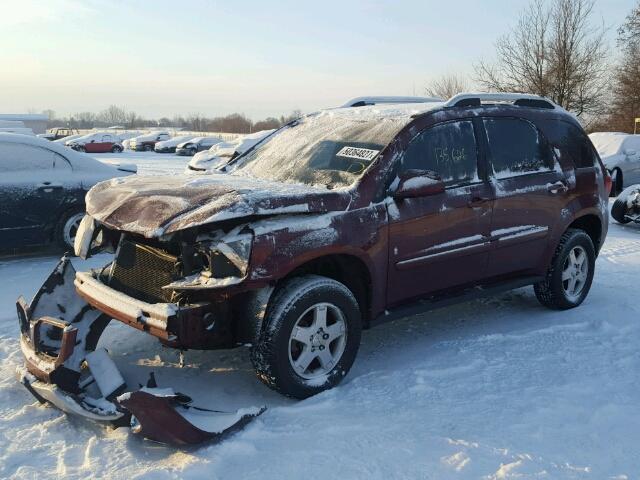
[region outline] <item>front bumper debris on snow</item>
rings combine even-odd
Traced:
[[[242,427],[266,409],[262,408],[243,409],[236,412],[224,412],[193,406],[190,398],[169,388],[157,388],[153,376],[146,387],[133,391],[127,391],[127,383],[104,348],[97,348],[98,340],[111,319],[115,317],[109,307],[110,302],[118,303],[119,320],[144,330],[155,329],[166,333],[166,323],[174,313],[170,304],[160,305],[126,303],[127,296],[109,297],[88,273],[76,273],[68,259],[64,256],[29,304],[21,296],[16,303],[21,333],[20,344],[26,365],[17,369],[17,378],[38,401],[50,404],[65,412],[119,427],[129,425],[132,432],[155,441],[177,445],[187,445],[219,440]],[[91,297],[87,291],[95,292]]]

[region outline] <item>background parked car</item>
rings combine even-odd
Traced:
[[[611,192],[611,196],[616,196],[622,192],[626,187],[636,183],[640,183],[640,135],[636,135],[617,132],[599,132],[588,135],[598,152],[605,167],[612,177],[613,185]]]
[[[66,145],[72,141],[76,139],[80,138],[86,135],[87,134],[82,134],[78,133],[78,134],[71,135],[55,140],[52,142],[57,143],[62,145]]]
[[[175,153],[177,145],[179,144],[195,138],[191,135],[184,135],[180,136],[173,137],[167,140],[156,142],[154,149],[157,153]]]
[[[210,172],[227,163],[232,159],[248,150],[275,131],[275,129],[261,131],[247,135],[241,136],[233,140],[226,142],[221,142],[213,146],[208,150],[197,153],[190,161],[186,169],[186,173],[193,173],[194,171],[203,172]]]
[[[55,242],[67,249],[72,248],[77,228],[85,210],[84,197],[89,188],[101,181],[134,173],[136,168],[105,164],[84,154],[73,151],[57,143],[35,137],[13,134],[0,133],[0,226],[0,251]]]
[[[142,135],[132,138],[129,142],[129,149],[137,151],[153,151],[156,143],[160,141],[164,141],[170,139],[170,134],[167,132],[153,132],[151,133]]]
[[[178,155],[189,156],[193,156],[198,152],[203,151],[208,149],[214,145],[223,141],[219,138],[215,137],[196,137],[192,139],[182,143],[178,144],[175,153]]]
[[[46,139],[52,141],[58,140],[63,138],[67,138],[72,135],[79,135],[79,131],[77,129],[63,128],[50,128],[47,132],[43,134],[39,134],[38,137]]]
[[[124,149],[118,137],[112,133],[102,132],[97,132],[83,136],[69,142],[66,145],[77,151],[91,153],[104,153],[108,152],[119,153]]]

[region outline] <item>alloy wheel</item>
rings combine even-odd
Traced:
[[[291,332],[288,348],[290,364],[295,372],[301,377],[307,379],[313,379],[328,374],[339,362],[345,350],[347,337],[347,325],[342,311],[334,305],[329,303],[318,303],[307,309],[297,320]]]
[[[576,301],[582,293],[589,275],[589,263],[587,254],[585,250],[582,246],[574,246],[566,258],[563,266],[562,275],[562,283],[566,298],[572,301]]]

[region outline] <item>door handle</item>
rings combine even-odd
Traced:
[[[558,181],[550,185],[549,183],[547,186],[547,190],[548,192],[553,194],[564,193],[568,191],[568,187],[564,182]]]
[[[489,198],[481,197],[474,197],[470,200],[469,200],[467,204],[469,208],[477,208],[481,207],[486,203],[490,201],[490,199]]]

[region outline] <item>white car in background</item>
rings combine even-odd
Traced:
[[[250,149],[275,131],[276,130],[272,129],[241,136],[233,140],[226,142],[221,142],[215,145],[208,150],[197,153],[191,160],[186,169],[186,173],[203,172],[211,172],[224,165],[234,158]]]
[[[157,142],[154,148],[155,152],[160,153],[175,153],[177,146],[181,143],[186,142],[193,139],[195,137],[192,135],[182,135],[173,137],[167,140]]]
[[[588,135],[598,152],[605,167],[610,174],[612,178],[613,185],[611,195],[616,196],[626,187],[636,183],[640,183],[640,135],[629,134],[618,132],[599,132]]]

